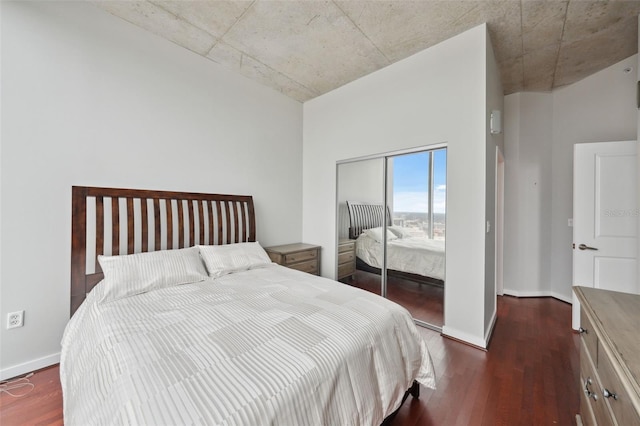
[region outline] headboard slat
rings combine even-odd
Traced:
[[[196,201],[198,206],[199,228],[199,244],[204,245],[205,243],[205,222],[206,220],[204,216],[203,206],[204,202],[202,201]]]
[[[153,198],[154,222],[154,226],[155,230],[154,239],[154,247],[156,251],[161,249],[161,222],[160,203],[158,198]]]
[[[178,226],[178,248],[184,248],[185,237],[185,233],[184,224],[185,226],[184,217],[184,205],[179,199],[176,204],[177,204]]]
[[[231,206],[231,215],[233,218],[233,242],[236,243],[241,240],[240,239],[240,235],[238,235],[238,219],[240,216],[239,212],[237,208],[236,203],[228,202]]]
[[[221,210],[221,201],[217,201],[219,202],[215,202],[217,215],[216,217],[217,219],[217,224],[218,234],[217,245],[222,245],[223,243],[223,229],[222,218],[223,218]]]
[[[127,229],[127,254],[162,249],[162,234],[167,235],[166,249],[175,249],[173,237],[173,204],[175,200],[177,209],[178,233],[179,241],[177,245],[181,248],[186,245],[184,216],[185,202],[189,224],[189,247],[196,244],[196,224],[198,228],[199,244],[216,244],[215,232],[217,227],[217,244],[223,243],[223,229],[226,233],[225,242],[255,242],[255,217],[252,197],[248,196],[123,189],[73,186],[72,191],[72,239],[71,262],[71,316],[75,312],[85,298],[86,294],[104,278],[96,258],[105,251],[105,237],[109,225],[111,233],[111,255],[120,254],[120,228]],[[111,199],[111,221],[105,221],[105,197]],[[87,198],[95,198],[95,215],[87,215]],[[149,218],[152,214],[154,223],[154,244],[149,244]],[[95,259],[88,259],[87,241],[95,246]],[[209,238],[206,242],[204,202],[207,206]],[[126,213],[120,214],[120,199],[126,199]],[[162,221],[161,200],[165,202],[166,220]],[[135,238],[136,233],[141,236],[140,248],[136,249]],[[140,219],[136,220],[137,200],[140,200]],[[88,266],[95,263],[95,272],[88,270]],[[246,210],[247,220],[241,218]],[[95,235],[87,235],[87,229],[91,233],[95,231]],[[193,206],[194,201],[198,203],[197,209]],[[225,202],[223,214],[221,206]],[[231,224],[231,214],[235,223]],[[153,213],[149,212],[149,208],[153,208]],[[235,232],[232,239],[232,228]]]
[[[231,237],[231,211],[230,213],[231,206],[231,202],[227,201],[225,204],[226,226],[226,244],[228,244],[232,242]]]
[[[141,209],[141,252],[148,252],[148,204],[146,199],[140,199]]]
[[[189,245],[192,245],[191,246],[195,244],[195,218],[193,204],[193,200],[189,200],[188,202],[187,200],[188,209],[187,209],[189,225]]]
[[[104,253],[104,202],[103,197],[96,197],[96,225],[95,252],[96,256],[95,263],[95,272],[101,272],[101,268],[97,259],[97,256]]]
[[[127,254],[134,253],[135,235],[134,228],[135,230],[134,215],[134,205],[133,198],[126,198],[127,212]]]
[[[120,226],[119,203],[119,197],[111,197],[112,205],[112,240],[111,255],[118,255],[120,251],[119,249],[120,243]]]
[[[173,228],[173,213],[172,200],[166,198],[165,202],[166,216],[166,249],[174,249]]]
[[[214,242],[214,229],[213,208],[213,202],[209,203],[207,203],[208,219],[209,229],[209,235],[208,244],[213,246]]]
[[[242,215],[242,223],[247,223],[247,209],[242,205],[240,205],[240,211]],[[245,240],[243,239],[247,238],[247,233],[248,231],[246,226],[242,228],[242,239]]]

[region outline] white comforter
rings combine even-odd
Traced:
[[[445,279],[445,242],[440,240],[434,240],[422,237],[405,237],[388,241],[387,248],[387,268],[394,270],[411,273],[443,280]],[[382,268],[383,244],[377,241],[366,234],[361,234],[356,241],[356,255],[369,265],[378,268]]]
[[[397,304],[367,292],[329,280],[273,265],[201,282],[170,287],[106,303],[98,303],[102,289],[99,283],[67,325],[62,343],[61,376],[64,399],[64,416],[66,425],[123,424],[170,425],[204,424],[247,425],[377,425],[399,406],[402,396],[414,379],[426,386],[434,387],[435,379],[430,356],[408,312]]]

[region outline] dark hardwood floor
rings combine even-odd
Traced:
[[[51,367],[36,371],[29,379],[35,386],[31,392],[22,397],[13,397],[4,393],[0,393],[0,425],[4,426],[41,425],[63,425],[62,404],[62,394],[59,377],[59,367],[56,365]],[[23,392],[16,390],[17,395]]]
[[[571,330],[571,305],[552,298],[517,298],[505,296],[498,298],[498,318],[487,352],[442,337],[429,329],[419,328],[431,352],[437,376],[437,390],[423,389],[419,400],[409,398],[397,415],[394,425],[412,426],[421,425],[575,425],[579,406],[579,336]]]
[[[391,300],[405,307],[412,314],[413,318],[421,320],[438,327],[442,326],[444,322],[444,315],[443,311],[444,301],[444,289],[442,286],[420,283],[402,278],[389,276],[387,279],[387,297]],[[343,280],[344,283],[369,291],[379,295],[381,287],[381,277],[379,275],[357,269],[353,277]]]
[[[400,410],[393,422],[393,426],[444,425],[573,425],[579,408],[579,391],[578,380],[579,368],[578,351],[579,337],[571,331],[571,306],[551,298],[525,298],[499,297],[498,302],[498,318],[489,348],[486,352],[443,337],[431,330],[419,328],[429,347],[436,368],[438,389],[434,390],[422,388],[420,399],[409,398]],[[62,424],[62,403],[58,365],[34,373],[30,381],[37,386],[30,394],[21,398],[14,398],[3,393],[0,397],[0,422],[1,426]]]

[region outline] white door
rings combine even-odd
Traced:
[[[592,287],[631,293],[640,293],[638,284],[636,259],[637,255],[638,200],[637,167],[636,158],[637,144],[634,140],[621,142],[586,143],[574,145],[573,252],[573,285]],[[574,294],[573,301],[573,329],[579,328],[579,304]]]

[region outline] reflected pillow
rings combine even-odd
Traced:
[[[246,243],[241,243],[222,245],[198,246],[201,256],[204,261],[209,276],[216,278],[227,274],[264,266],[272,263],[270,258],[258,242],[248,242]]]
[[[99,255],[98,260],[104,273],[104,292],[101,302],[110,301],[170,286],[202,281],[208,277],[197,247],[184,248],[186,249],[166,250],[126,255],[112,256]]]
[[[383,230],[382,226],[377,228],[372,228],[366,230],[362,233],[369,237],[380,243],[383,242]],[[387,241],[390,241],[398,238],[397,236],[388,230],[387,231]]]
[[[413,229],[404,227],[398,226],[392,226],[388,228],[395,235],[400,239],[405,238],[409,238],[413,236],[412,230]]]

